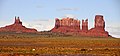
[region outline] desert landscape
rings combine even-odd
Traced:
[[[0,0],[0,56],[120,56],[120,18],[120,4],[118,0],[113,0],[86,0]]]
[[[119,56],[120,54],[120,39],[108,37],[109,38],[101,37],[92,37],[78,36],[74,36],[68,35],[57,33],[46,32],[32,33],[17,33],[7,32],[1,33],[0,31],[0,56]]]
[[[21,23],[19,16],[17,19],[15,16],[15,22],[13,24],[5,26],[0,28],[0,56],[119,56],[120,54],[120,39],[118,38],[113,37],[106,31],[105,30],[105,22],[102,15],[96,15],[95,18],[95,23],[94,25],[95,27],[88,30],[88,19],[84,21],[83,19],[82,22],[82,29],[80,29],[80,21],[73,18],[63,18],[63,19],[59,21],[59,19],[54,19],[56,20],[55,25],[55,27],[49,31],[37,31],[36,29],[32,28],[28,28],[22,25],[22,21]]]

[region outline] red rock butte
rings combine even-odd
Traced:
[[[67,18],[60,19],[56,18],[55,21],[55,26],[52,30],[51,28],[51,32],[56,32],[68,34],[75,35],[88,36],[96,36],[105,37],[109,37],[110,36],[106,30],[105,32],[105,22],[102,15],[96,15],[95,18],[94,28],[92,28],[88,30],[88,19],[84,20],[82,20],[82,29],[79,28],[81,28],[80,24],[80,20],[75,20],[77,19],[67,17]]]
[[[26,27],[22,25],[22,23],[19,18],[19,17],[16,18],[15,16],[15,20],[14,24],[3,27],[0,28],[0,32],[12,32],[23,33],[21,32],[34,33],[38,31],[36,29],[26,28]]]

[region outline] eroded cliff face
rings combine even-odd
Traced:
[[[109,35],[107,31],[105,31],[105,22],[102,15],[96,15],[95,18],[94,22],[95,20],[94,28],[90,28],[92,29],[88,30],[88,19],[84,20],[82,20],[82,29],[79,28],[81,28],[80,25],[80,21],[73,18],[69,18],[69,17],[61,19],[61,20],[57,18],[55,20],[55,27],[50,31],[53,32],[58,32],[68,34],[68,33],[74,35],[74,34],[77,35],[90,36],[101,36],[108,37]]]
[[[38,31],[36,29],[26,28],[26,27],[22,25],[22,23],[19,18],[19,17],[16,18],[15,16],[15,20],[14,24],[3,27],[0,28],[0,32],[18,32],[19,33],[26,32],[30,33],[28,32],[32,33],[31,32],[33,33]]]
[[[96,31],[104,32],[105,30],[105,22],[102,15],[97,15],[96,14],[95,18],[94,22],[95,20],[94,24],[94,28],[90,29],[90,31],[93,31],[91,30]]]
[[[109,36],[108,32],[106,31],[105,30],[105,22],[102,15],[96,15],[95,18],[94,22],[95,20],[94,27],[95,28],[91,28],[88,32],[89,35],[91,35],[91,34],[95,36],[107,36],[105,37]]]
[[[63,32],[61,33],[70,32],[79,31],[80,29],[80,21],[72,18],[66,17],[68,18],[64,18],[60,20],[61,19],[56,18],[55,21],[55,23],[56,21],[55,26],[52,30],[52,32]]]
[[[88,19],[84,20],[82,20],[82,31],[88,31]]]

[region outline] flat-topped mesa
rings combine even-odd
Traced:
[[[60,20],[59,19],[60,25],[60,27],[68,27],[72,29],[80,29],[80,21],[73,18],[72,18],[66,17],[68,18],[64,18]]]
[[[82,31],[88,31],[88,19],[84,20],[86,21],[82,20]]]
[[[57,17],[55,20],[55,27],[50,31],[55,32],[70,32],[78,30],[80,30],[80,21],[73,18],[65,17],[67,18],[58,19]]]
[[[18,16],[17,19],[15,15],[15,20],[14,24],[3,27],[0,28],[0,32],[14,32],[21,33],[23,32],[34,33],[38,31],[36,29],[26,28],[26,27],[22,25],[22,23],[19,18]]]

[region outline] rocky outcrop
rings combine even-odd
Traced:
[[[100,29],[104,29],[105,27],[105,22],[102,15],[96,15],[95,18],[95,28]]]
[[[105,22],[102,15],[96,15],[95,18],[94,22],[95,20],[94,27],[95,28],[91,28],[88,32],[88,35],[99,36],[107,36],[105,37],[109,36],[108,32],[106,31],[105,30]]]
[[[3,27],[0,28],[0,32],[15,32],[19,33],[26,32],[31,33],[32,32],[33,33],[38,31],[36,29],[26,28],[26,27],[22,25],[22,23],[19,18],[19,17],[16,18],[15,16],[15,20],[14,24]]]
[[[55,27],[50,31],[55,32],[63,32],[61,33],[70,32],[79,31],[80,27],[80,21],[72,18],[66,17],[68,18],[64,18],[60,20],[61,19],[56,18],[55,20],[56,24],[55,22]]]
[[[82,30],[84,31],[88,31],[88,19],[84,20],[86,21],[82,20]]]
[[[82,20],[82,29],[79,28],[81,28],[80,25],[80,21],[73,18],[69,18],[69,17],[61,19],[61,20],[57,18],[56,17],[55,23],[55,27],[50,31],[53,32],[58,32],[67,34],[68,33],[72,35],[76,34],[74,35],[78,34],[76,35],[90,36],[103,36],[101,37],[105,36],[103,37],[108,37],[109,35],[107,31],[105,31],[105,22],[102,15],[97,15],[96,14],[95,18],[94,22],[95,20],[94,28],[90,28],[92,29],[88,30],[88,19],[84,20]]]

